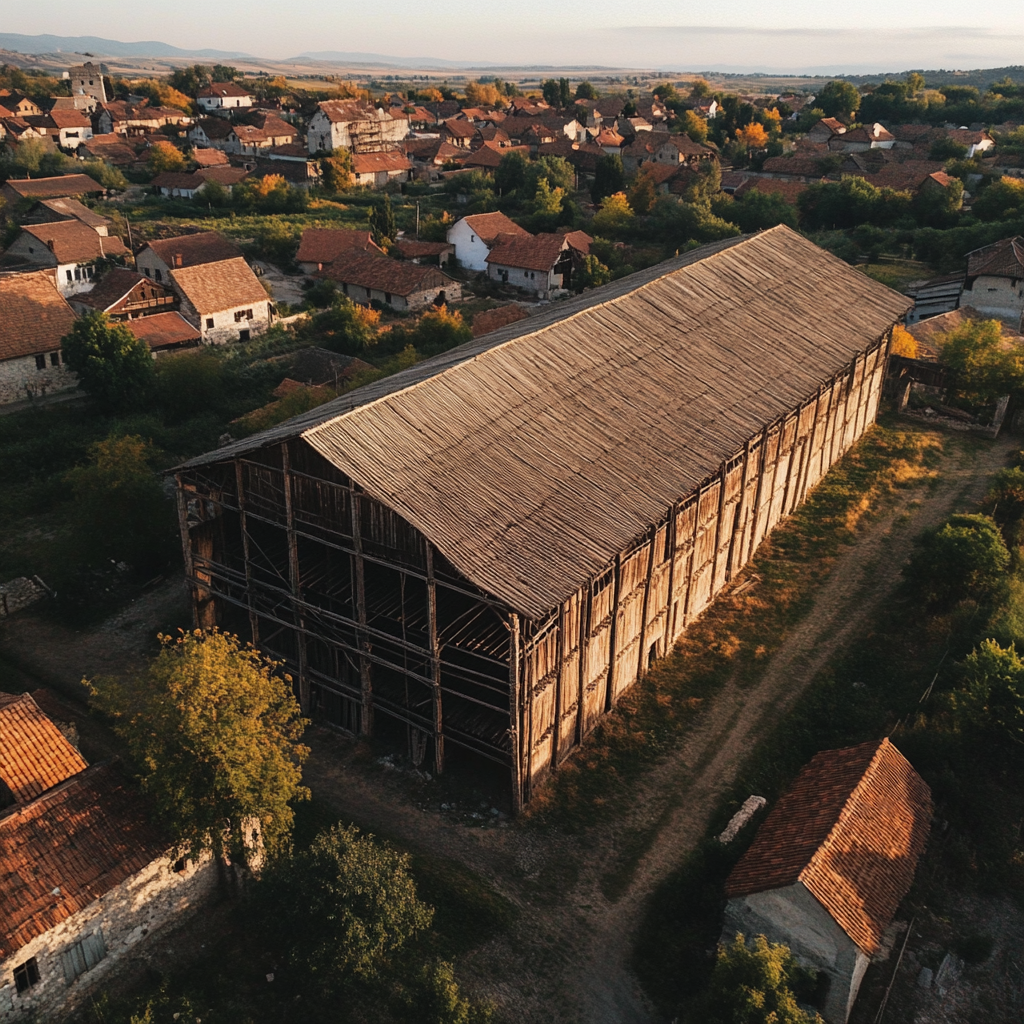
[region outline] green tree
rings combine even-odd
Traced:
[[[780,194],[750,188],[738,199],[731,199],[723,194],[723,198],[716,197],[712,202],[712,209],[716,215],[735,224],[745,233],[766,229],[782,223],[795,229],[797,225],[797,212],[795,207],[784,199]]]
[[[317,836],[308,850],[273,860],[263,872],[255,893],[262,920],[269,925],[267,939],[280,948],[292,964],[306,971],[323,987],[335,990],[352,979],[371,980],[378,978],[389,957],[432,924],[433,908],[418,899],[415,882],[409,874],[409,857],[351,826],[336,825]]]
[[[86,160],[77,165],[78,169],[91,177],[106,189],[127,189],[129,184],[121,171],[117,168],[100,160]]]
[[[159,359],[156,363],[156,396],[159,404],[169,422],[180,422],[216,407],[225,385],[224,360],[209,349],[203,349],[172,358]]]
[[[156,141],[150,148],[147,163],[149,172],[154,175],[164,172],[180,172],[184,170],[185,164],[184,156],[179,149],[169,142],[163,141]]]
[[[967,157],[968,147],[950,138],[936,139],[931,145],[929,152],[929,159],[942,162]]]
[[[329,156],[322,158],[319,162],[324,188],[331,192],[337,193],[345,190],[353,183],[354,171],[351,153],[345,149],[337,149]]]
[[[793,988],[806,983],[806,974],[796,963],[788,947],[782,944],[769,943],[763,934],[756,937],[752,948],[747,945],[742,935],[737,935],[732,943],[720,947],[708,990],[705,1013],[700,1019],[707,1024],[819,1024],[822,1019],[799,1008]]]
[[[560,93],[559,82],[554,79],[548,79],[543,82],[541,87],[543,99],[550,107],[558,107],[560,98]]]
[[[679,117],[679,125],[682,131],[694,142],[706,145],[708,137],[708,126],[706,120],[693,110],[684,110]]]
[[[1020,393],[1024,388],[1024,353],[1015,346],[1005,344],[1001,324],[998,320],[968,320],[941,336],[940,362],[955,373],[957,391],[970,402],[979,405],[989,405],[1003,395]]]
[[[1024,218],[1024,180],[1003,177],[982,189],[972,205],[972,213],[980,219],[986,221],[1009,220],[1018,220]]]
[[[912,201],[912,211],[919,224],[938,228],[947,228],[955,225],[963,204],[964,186],[962,181],[954,179],[943,187],[929,185],[918,190]]]
[[[504,154],[494,172],[494,183],[499,195],[506,196],[522,188],[526,182],[529,162],[521,152],[515,151]]]
[[[599,97],[598,91],[587,79],[579,83],[575,92],[575,98],[596,101]]]
[[[638,215],[646,215],[652,209],[657,198],[658,192],[652,176],[648,169],[642,167],[627,192],[627,196],[631,209]]]
[[[77,375],[82,387],[105,412],[120,413],[141,406],[148,396],[153,380],[153,361],[147,345],[136,337],[125,325],[110,320],[101,312],[94,312],[78,318],[61,343],[66,363]]]
[[[161,639],[162,648],[141,679],[96,678],[89,685],[93,704],[112,719],[114,730],[126,744],[144,791],[148,794],[181,855],[197,858],[204,850],[239,863],[250,863],[260,852],[252,837],[256,822],[265,852],[273,856],[288,847],[293,820],[292,802],[309,797],[301,782],[301,764],[308,751],[299,741],[305,726],[288,677],[277,674],[278,666],[228,633],[195,631]]]
[[[911,211],[912,197],[909,192],[877,187],[860,177],[846,176],[839,182],[816,183],[808,186],[798,197],[801,224],[807,229],[829,229],[854,228],[862,224],[870,224],[881,227],[891,226]]]
[[[622,191],[624,187],[625,175],[621,157],[617,154],[610,154],[602,157],[596,163],[594,180],[591,189],[591,197],[594,204],[599,204],[606,197]]]
[[[565,78],[559,78],[558,107],[563,108],[568,107],[571,103],[573,96],[570,84],[569,79]]]
[[[625,193],[620,191],[604,197],[601,202],[599,211],[594,215],[593,226],[595,231],[605,236],[613,236],[627,230],[633,222],[635,215],[629,204]]]
[[[383,248],[385,244],[393,242],[397,236],[397,226],[389,194],[382,197],[377,199],[370,208],[368,219],[368,225],[375,243]]]
[[[374,348],[377,342],[380,316],[379,312],[354,304],[347,296],[337,294],[330,309],[316,315],[313,320],[304,330],[317,343],[334,351],[349,355],[360,355]]]
[[[157,569],[173,550],[176,530],[172,508],[152,467],[158,455],[152,444],[137,435],[119,436],[115,434],[90,446],[88,464],[71,469],[66,478],[73,494],[72,523],[75,547],[90,562],[125,562],[139,570]]]
[[[608,282],[611,276],[609,268],[599,260],[596,255],[590,254],[583,258],[581,265],[576,271],[572,278],[573,285],[576,292],[581,292],[586,289],[600,286]]]
[[[489,1008],[474,1004],[462,996],[451,964],[444,961],[435,961],[424,965],[420,972],[416,989],[413,994],[419,1021],[423,1024],[486,1024],[493,1019],[493,1013]]]
[[[950,695],[950,703],[954,718],[961,729],[1010,741],[1015,745],[1024,745],[1024,664],[1012,643],[1007,647],[1001,647],[995,640],[986,639],[962,662],[963,685]]]
[[[861,102],[860,93],[852,83],[841,80],[833,80],[826,84],[818,93],[815,100],[815,106],[823,111],[825,116],[840,118],[849,118],[859,109]]]
[[[941,606],[948,606],[964,598],[989,599],[1003,581],[1010,562],[1010,555],[997,525],[991,517],[978,514],[952,515],[940,529],[930,531],[923,536],[904,571],[905,578],[927,602]]]
[[[573,167],[563,157],[547,155],[538,158],[528,165],[522,195],[533,196],[541,179],[546,179],[551,189],[561,189],[567,193],[573,190],[575,183],[575,173]]]

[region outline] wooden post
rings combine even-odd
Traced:
[[[805,499],[808,487],[808,481],[813,460],[815,443],[820,413],[821,388],[819,388],[815,401],[815,409],[810,432],[807,441],[807,456],[803,463],[802,477],[798,482],[795,504],[801,504]]]
[[[252,641],[254,645],[259,643],[259,629],[253,601],[250,549],[247,523],[246,506],[244,492],[243,472],[240,459],[236,458],[234,462],[239,513],[239,521],[242,538],[243,555],[246,583],[246,600],[249,616]],[[306,707],[302,704],[302,710],[306,712]]]
[[[741,492],[733,527],[727,559],[726,580],[731,580],[736,570],[737,546],[738,539],[742,548],[742,534],[745,527],[745,519],[748,503],[747,497],[749,486],[749,479],[748,475],[750,458],[751,440],[748,439],[744,447],[743,463],[741,478]]]
[[[618,618],[619,610],[621,563],[621,552],[615,557],[613,599],[611,605],[611,615],[609,643],[609,663],[604,704],[606,712],[612,709],[614,692]]]
[[[176,502],[179,528],[181,539],[185,575],[190,597],[193,624],[193,628],[200,628],[198,605],[198,593],[195,581],[193,556],[188,524],[187,505],[181,474],[176,474]]]
[[[648,545],[649,549],[645,588],[642,601],[638,659],[637,678],[641,677],[646,670],[645,657],[645,649],[650,592],[652,582],[655,550],[657,535],[657,527],[652,527],[649,533]]]
[[[302,711],[307,714],[310,710],[311,697],[307,665],[307,654],[305,630],[305,619],[300,607],[301,597],[301,582],[297,535],[295,527],[293,499],[290,466],[290,455],[288,442],[281,444],[282,460],[282,472],[286,514],[287,538],[289,562],[289,583],[293,598],[293,614],[296,626],[296,644],[299,669],[298,678],[299,700]]]
[[[432,544],[425,542],[426,554],[428,620],[428,636],[431,654],[431,670],[433,697],[433,729],[435,774],[442,774],[444,767],[444,742],[442,726],[441,659],[437,623],[436,581],[434,575]]]
[[[584,710],[587,677],[588,675],[590,639],[592,626],[591,622],[593,589],[593,579],[587,586],[585,593],[581,598],[580,616],[578,674],[578,694],[576,719],[574,733],[574,741],[576,746],[581,745],[583,738]]]
[[[696,542],[700,528],[700,512],[703,487],[698,487],[696,494],[693,521],[693,530],[691,538],[691,548],[690,571],[688,575],[683,608],[683,619],[684,627],[689,624],[689,619],[694,578],[697,570],[696,557]]]
[[[554,716],[551,761],[552,767],[558,766],[563,714],[562,704],[563,694],[563,680],[565,669],[566,645],[565,641],[566,623],[566,606],[567,602],[563,602],[559,607],[556,643],[556,662],[557,668],[555,679]]]
[[[520,626],[518,613],[512,612],[509,616],[510,639],[509,674],[510,714],[510,748],[512,764],[512,814],[518,814],[522,807],[524,799],[523,776],[523,755],[521,739],[521,724],[523,711],[522,702],[520,643]]]
[[[665,650],[666,656],[674,645],[675,637],[675,616],[674,611],[676,603],[674,591],[675,581],[676,549],[676,520],[678,512],[678,502],[670,508],[667,522],[669,555],[669,574],[667,590],[666,623],[665,621],[666,635]]]
[[[367,648],[369,643],[365,628],[367,621],[367,614],[365,596],[365,570],[362,552],[360,499],[360,495],[353,484],[351,491],[352,502],[351,506],[355,597],[357,620],[361,628],[358,635],[360,680],[362,697],[361,734],[372,735],[373,727],[373,701],[371,667],[370,663],[363,653]]]
[[[716,523],[711,573],[711,580],[709,594],[709,600],[714,598],[718,591],[716,587],[717,575],[717,567],[719,563],[719,548],[721,541],[721,533],[726,499],[728,472],[728,460],[722,464],[719,476],[720,482],[720,492]]]
[[[744,560],[744,564],[750,561],[754,551],[760,517],[764,482],[767,469],[767,441],[770,434],[770,427],[766,426],[762,432],[760,448],[760,465],[757,484],[753,503],[750,533]]]

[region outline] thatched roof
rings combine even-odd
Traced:
[[[880,338],[911,304],[907,298],[873,281],[784,226],[760,234],[711,244],[484,336],[270,429],[186,464],[197,467],[299,437],[371,494],[415,526],[473,583],[531,618],[539,618],[576,591],[763,428],[798,405]]]

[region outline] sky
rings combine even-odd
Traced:
[[[157,40],[185,48],[215,48],[280,59],[312,51],[352,51],[475,62],[682,69],[722,69],[812,72],[994,67],[1024,62],[1024,3],[1019,0],[860,0],[845,4],[816,0],[644,0],[643,4],[612,0],[517,0],[509,6],[482,0],[388,0],[387,4],[350,0],[215,0],[177,0],[172,4],[98,0],[80,5],[59,0],[0,0],[2,31],[30,34],[93,35],[125,41]]]

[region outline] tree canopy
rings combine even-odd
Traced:
[[[70,332],[62,340],[61,345],[67,364],[78,376],[81,386],[105,411],[119,413],[141,406],[149,392],[153,379],[153,361],[148,347],[123,324],[109,320],[104,313],[96,311],[85,315],[76,320]]]
[[[368,216],[368,225],[373,237],[374,242],[379,246],[384,247],[388,243],[393,242],[397,236],[397,226],[390,196],[386,195],[376,200],[370,208]]]
[[[861,97],[859,91],[852,83],[842,80],[834,80],[827,83],[817,94],[815,101],[815,107],[821,110],[825,116],[839,118],[848,118],[861,107]]]

